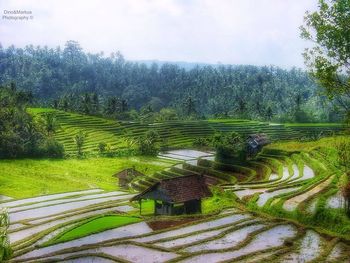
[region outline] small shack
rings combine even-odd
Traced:
[[[270,141],[267,135],[263,133],[259,133],[255,134],[252,134],[248,136],[246,140],[247,146],[247,153],[248,157],[253,157],[255,156],[262,150],[263,146],[264,146],[270,143]]]
[[[119,186],[119,187],[124,188],[128,188],[129,183],[135,178],[139,176],[144,176],[144,174],[140,172],[133,168],[127,168],[113,175],[113,176],[118,178]]]
[[[196,174],[166,179],[164,179],[156,183],[141,193],[133,197],[130,201],[139,201],[140,205],[140,215],[142,210],[142,200],[145,199],[154,200],[155,205],[154,212],[155,215],[171,215],[188,214],[201,213],[201,199],[212,196],[210,191],[205,182],[204,176]]]

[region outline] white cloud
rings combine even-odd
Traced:
[[[157,0],[0,0],[0,11],[17,9],[32,10],[34,17],[34,21],[7,21],[2,19],[0,23],[0,42],[5,46],[12,44],[23,47],[27,44],[55,46],[62,45],[68,40],[77,40],[86,51],[95,52],[103,51],[106,55],[119,49],[129,59],[153,59],[175,61],[190,61],[215,63],[219,61],[223,63],[238,64],[278,65],[283,67],[298,66],[303,66],[301,53],[306,44],[299,36],[298,28],[302,23],[303,16],[306,10],[315,8],[317,0]]]

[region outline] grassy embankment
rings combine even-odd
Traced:
[[[65,242],[79,238],[91,235],[92,234],[101,232],[107,230],[112,229],[131,224],[136,223],[141,221],[141,219],[137,217],[126,216],[114,215],[105,215],[90,219],[79,224],[78,225],[68,229],[56,236],[52,239],[48,241],[46,245],[50,245]]]
[[[92,188],[101,188],[105,190],[114,190],[118,188],[117,179],[111,175],[121,170],[130,167],[134,167],[145,174],[150,175],[167,167],[171,166],[174,162],[153,157],[124,157],[112,158],[102,157],[100,158],[74,159],[64,159],[60,160],[52,159],[31,159],[9,160],[0,160],[0,194],[16,198],[20,198],[64,192],[80,190]]]

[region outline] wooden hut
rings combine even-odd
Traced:
[[[140,205],[140,214],[142,209],[142,200],[145,199],[154,200],[155,205],[154,212],[155,215],[173,215],[186,214],[201,213],[201,198],[210,197],[211,193],[206,184],[204,176],[196,174],[172,178],[164,179],[156,183],[141,193],[133,197],[130,201],[139,201]]]
[[[133,168],[127,168],[113,175],[113,176],[118,178],[119,186],[119,187],[124,188],[128,188],[130,182],[135,178],[139,176],[143,176],[145,175]]]
[[[263,133],[260,133],[256,134],[252,134],[248,136],[246,140],[247,148],[247,153],[248,157],[253,157],[259,153],[262,150],[263,146],[264,146],[270,143],[269,139],[267,135]]]

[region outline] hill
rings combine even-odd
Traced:
[[[234,131],[246,136],[247,134],[261,132],[268,134],[272,141],[281,140],[298,140],[309,136],[330,135],[343,129],[342,124],[329,124],[325,123],[315,124],[279,124],[239,119],[218,119],[183,121],[172,121],[157,123],[149,123],[118,121],[98,117],[66,112],[58,110],[39,108],[33,108],[28,111],[34,115],[39,115],[49,111],[54,112],[60,127],[55,136],[57,140],[64,144],[67,153],[71,154],[75,153],[75,146],[73,138],[80,130],[86,132],[88,136],[83,149],[88,152],[95,152],[99,143],[103,142],[120,149],[127,147],[129,141],[143,135],[147,130],[154,129],[159,133],[161,146],[168,148],[173,148],[193,147],[193,143],[196,138],[207,138],[211,136],[216,132],[230,132]]]
[[[273,66],[235,65],[210,65],[200,64],[197,68],[190,63],[164,63],[136,62],[128,61],[119,53],[106,57],[99,54],[89,54],[83,51],[78,42],[68,41],[63,49],[51,49],[29,46],[22,48],[10,47],[6,49],[0,49],[0,85],[4,86],[13,81],[19,89],[31,92],[38,105],[55,105],[66,111],[66,107],[75,112],[92,113],[84,111],[88,108],[89,99],[83,96],[94,94],[96,99],[100,104],[100,109],[105,108],[109,98],[117,97],[125,102],[128,110],[134,109],[139,110],[145,107],[151,107],[153,111],[158,111],[162,108],[170,107],[176,110],[179,115],[188,115],[184,106],[190,98],[193,102],[192,109],[199,116],[232,115],[243,118],[267,120],[300,121],[310,120],[335,122],[343,117],[340,112],[333,110],[333,105],[324,97],[319,95],[319,87],[306,71],[294,68],[287,70]],[[303,114],[296,114],[298,109]]]

